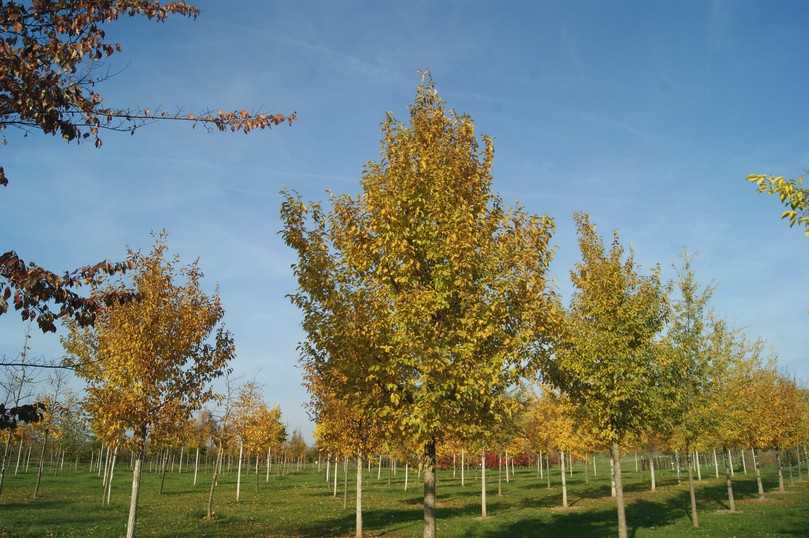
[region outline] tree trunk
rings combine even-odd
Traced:
[[[560,468],[561,472],[562,494],[562,506],[567,509],[568,506],[566,480],[565,452],[560,450]]]
[[[654,456],[652,453],[649,457],[650,478],[651,482],[650,491],[656,491],[656,482],[655,469]]]
[[[615,471],[615,467],[612,455],[611,448],[610,451],[610,465],[611,487],[611,497],[616,497]]]
[[[21,455],[23,446],[23,442],[21,439],[20,442],[18,449],[18,453],[16,462],[14,475],[16,476],[18,473],[19,468],[21,459]],[[0,493],[2,490],[2,478],[0,478]],[[800,471],[799,474],[800,476]]]
[[[778,484],[779,492],[784,493],[784,487],[783,466],[781,450],[780,447],[777,447],[776,450],[777,467],[778,473]]]
[[[25,469],[25,473],[27,473],[29,469],[31,454],[32,450],[33,442],[29,444],[27,454]]]
[[[617,443],[613,442],[610,447],[611,455],[611,459],[613,463],[613,480],[615,484],[616,502],[618,521],[618,534],[619,538],[628,538],[628,533],[625,510],[622,483],[620,453],[620,449]]]
[[[729,464],[730,476],[733,477],[734,475],[734,466],[732,456],[732,452],[730,448],[727,448],[726,451],[728,459]]]
[[[726,462],[726,477],[725,475],[728,498],[729,505],[729,509],[731,512],[735,512],[735,502],[732,479],[732,464],[730,458]],[[729,456],[730,454],[730,450],[726,449]]]
[[[196,447],[195,454],[195,464],[194,468],[193,485],[196,486],[197,480],[199,461],[199,447]]]
[[[502,460],[501,455],[502,454],[498,453],[498,491],[497,495],[502,497]]]
[[[240,438],[239,445],[239,456],[237,468],[237,476],[236,497],[236,501],[238,504],[240,497],[240,491],[241,475],[243,452],[243,442]]]
[[[583,468],[585,476],[585,482],[588,486],[590,482],[589,473],[588,461],[588,457],[586,454],[583,461]]]
[[[713,456],[715,468],[715,476],[718,480],[719,476],[719,469],[717,456],[715,448],[713,450]]]
[[[44,463],[46,446],[47,446],[48,430],[45,430],[44,435],[42,447],[39,460],[37,475],[34,492],[33,495],[33,499],[37,499],[39,490]]]
[[[751,447],[751,452],[756,479],[758,491],[759,498],[763,499],[765,495],[764,492],[760,471],[758,459],[756,456],[755,449]]]
[[[596,455],[593,455],[592,461],[593,471],[593,477],[596,478],[597,476],[597,472]]]
[[[356,538],[362,538],[363,530],[362,507],[362,482],[363,466],[362,453],[359,453],[357,457],[356,480],[356,497],[355,520],[355,526],[356,530],[355,534]]]
[[[486,462],[485,451],[483,451],[481,457],[481,517],[486,519],[487,515],[486,487]]]
[[[111,495],[112,483],[117,456],[118,445],[116,443],[113,453],[112,461],[111,463],[108,480],[106,496],[106,504],[109,505],[110,503]]]
[[[744,453],[745,452],[743,448],[740,450],[742,465],[743,469],[743,473],[746,477],[747,476],[747,472],[746,461]]]
[[[164,486],[166,471],[168,463],[169,452],[167,448],[163,456],[161,468],[161,476],[160,489],[159,494],[163,496],[164,490]],[[108,451],[109,453],[109,448]]]
[[[214,517],[213,507],[214,491],[217,484],[219,473],[221,472],[223,453],[223,446],[220,446],[217,453],[217,457],[214,463],[213,472],[209,493],[207,508],[207,514],[206,518],[209,520]]]
[[[549,453],[545,453],[545,469],[547,484],[547,489],[551,489],[551,473],[550,466]]]
[[[693,478],[692,461],[693,455],[697,453],[689,450],[688,455],[689,459],[688,464],[688,473],[689,491],[691,510],[692,524],[694,528],[699,528],[699,521],[695,493],[695,487]]]
[[[676,476],[678,484],[682,483],[681,482],[681,476],[680,471],[681,471],[680,467],[679,452],[675,452],[674,458],[675,460],[676,472]]]
[[[378,468],[377,479],[378,481],[381,480],[382,459],[382,455],[379,455],[378,458]]]
[[[347,509],[347,481],[348,471],[347,473],[348,467],[348,457],[344,455],[343,469],[344,473],[343,492],[343,509]]]
[[[335,458],[334,462],[333,483],[333,497],[337,497],[337,479],[338,475],[337,470],[337,462],[338,460],[336,455]]]
[[[270,474],[270,468],[271,462],[270,464],[271,454],[271,449],[269,446],[267,450],[266,463],[266,473],[265,482],[267,483],[269,482]],[[318,466],[318,471],[319,473],[320,465],[320,457],[318,457],[317,468]]]
[[[138,501],[140,485],[142,463],[144,452],[143,448],[141,447],[135,460],[133,473],[129,512],[127,524],[126,538],[134,538],[136,525]]]
[[[461,455],[461,486],[465,486],[465,452],[462,448]]]
[[[435,503],[436,489],[436,477],[435,473],[436,455],[436,445],[435,440],[430,440],[425,447],[424,484],[424,496],[423,517],[424,521],[423,538],[435,538],[436,534]]]
[[[97,476],[101,478],[102,465],[102,461],[104,457],[104,452],[105,446],[103,443],[100,449],[99,457],[97,463]]]
[[[700,462],[699,453],[698,451],[694,451],[695,463],[697,473],[697,477],[700,482],[702,480],[701,473],[701,466]]]
[[[406,492],[408,488],[408,480],[409,468],[409,464],[410,463],[406,462],[405,469],[404,492],[405,491]]]
[[[504,459],[505,467],[505,478],[507,485],[510,481],[509,474],[508,451],[505,451]]]

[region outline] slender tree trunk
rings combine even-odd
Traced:
[[[337,479],[338,475],[337,470],[337,462],[338,460],[336,455],[335,458],[334,462],[333,483],[333,497],[337,497]]]
[[[678,484],[682,483],[681,482],[681,473],[679,456],[679,452],[675,452],[674,458],[675,460],[676,472],[676,476]]]
[[[452,457],[453,474],[452,476],[454,480],[456,477],[456,454],[457,453],[453,452]]]
[[[343,490],[343,509],[347,509],[347,491],[348,461],[348,457],[344,455],[343,469],[344,473]]]
[[[564,451],[560,451],[560,469],[561,473],[562,493],[562,506],[567,509],[568,506],[566,480],[565,453]]]
[[[135,460],[132,481],[132,485],[126,535],[127,538],[134,538],[136,525],[138,501],[140,487],[140,483],[143,455],[144,457],[144,450],[142,446],[138,449],[138,453]]]
[[[29,444],[27,454],[25,470],[25,473],[27,473],[29,469],[30,462],[33,443],[34,442],[30,443]]]
[[[330,484],[331,480],[330,481],[331,461],[331,455],[327,453],[326,472],[326,477],[325,479],[327,486]]]
[[[196,486],[197,482],[198,471],[199,461],[199,447],[196,447],[195,452],[195,464],[194,468],[193,485]]]
[[[106,504],[108,505],[110,504],[112,484],[114,473],[115,466],[117,458],[118,445],[116,444],[113,453],[113,455],[109,473],[107,488],[106,497]]]
[[[271,449],[269,446],[267,450],[266,461],[266,473],[265,482],[268,483],[270,477],[271,455]],[[320,469],[320,455],[317,462],[318,473]]]
[[[545,453],[545,471],[547,483],[547,489],[551,489],[551,473],[550,466],[549,453]]]
[[[378,481],[381,480],[382,459],[382,455],[379,455],[378,458],[378,468],[377,479]]]
[[[702,480],[701,473],[701,465],[700,461],[699,452],[698,451],[694,451],[695,460],[695,464],[697,473],[698,480],[700,481]]]
[[[363,464],[362,453],[360,452],[357,457],[356,478],[356,497],[355,520],[355,529],[356,527],[355,536],[357,538],[362,538],[363,530],[362,505],[362,484]]]
[[[730,512],[735,512],[735,502],[732,479],[732,464],[729,458],[726,462],[726,477],[725,475],[728,498],[729,508]],[[726,448],[727,453],[730,454],[730,450]]]
[[[585,456],[583,460],[583,468],[585,476],[585,482],[588,486],[589,485],[590,481],[589,475],[588,460],[588,455],[585,455]]]
[[[694,528],[699,528],[699,521],[695,493],[695,487],[693,477],[693,466],[691,460],[696,453],[689,450],[688,453],[689,460],[688,465],[688,474],[689,492],[691,508],[691,512],[692,524]]]
[[[776,455],[778,475],[778,488],[779,492],[783,493],[785,491],[784,486],[783,467],[782,456],[780,447],[776,447]]]
[[[213,507],[214,491],[218,481],[219,474],[221,471],[223,456],[223,445],[220,446],[217,452],[217,457],[214,463],[213,472],[209,493],[207,507],[207,514],[206,518],[209,520],[214,517]]]
[[[616,497],[616,493],[615,472],[615,467],[612,455],[611,448],[610,450],[610,464],[611,486],[611,497]]]
[[[650,476],[651,482],[650,491],[656,491],[656,484],[655,467],[654,456],[653,454],[649,456],[649,460]]]
[[[618,534],[619,538],[628,538],[628,530],[627,526],[623,494],[621,470],[620,449],[617,443],[613,442],[610,447],[611,455],[611,459],[613,463],[613,479],[615,484],[617,516],[618,516]]]
[[[408,480],[409,468],[409,464],[406,460],[405,471],[404,490],[406,492],[408,488]]]
[[[23,446],[23,442],[21,438],[19,445],[17,458],[16,461],[14,476],[15,474],[15,477],[18,473],[19,468],[21,459],[21,455]],[[2,483],[2,478],[0,478],[0,484],[3,484]],[[2,490],[2,486],[0,485],[0,493]]]
[[[732,450],[729,448],[727,448],[726,451],[729,464],[730,474],[731,477],[735,476],[734,475],[734,466],[732,456]]]
[[[498,461],[498,491],[497,495],[502,497],[502,460],[501,455],[499,452],[497,457]]]
[[[717,456],[715,447],[713,450],[713,455],[715,470],[715,476],[718,480],[719,476],[719,468]]]
[[[745,452],[743,448],[740,450],[742,466],[744,475],[747,476],[747,469],[746,465]]]
[[[436,476],[435,472],[436,456],[436,444],[434,439],[426,443],[425,452],[424,479],[424,496],[423,517],[424,521],[423,538],[435,538],[436,534],[435,502],[436,490]]]
[[[163,496],[164,490],[164,485],[167,467],[169,462],[169,453],[168,449],[166,449],[163,456],[161,468],[161,475],[160,490],[159,494]],[[109,453],[109,448],[108,451]]]
[[[509,472],[509,468],[508,457],[509,459],[508,451],[505,451],[504,459],[505,467],[505,478],[507,485],[510,481]]]
[[[33,499],[37,499],[39,491],[43,469],[48,436],[48,430],[45,430],[44,435],[42,447],[39,460],[37,475],[34,492],[33,495]]]
[[[797,471],[798,479],[800,482],[801,478],[801,462],[800,449],[796,447],[795,450],[796,459],[797,465]]]
[[[593,477],[596,478],[597,476],[597,472],[596,455],[594,454],[592,458],[593,473]]]
[[[761,478],[759,462],[755,452],[755,448],[750,447],[756,479],[758,491],[759,498],[763,499],[765,495]]]
[[[240,438],[239,447],[239,456],[237,468],[237,476],[236,499],[237,504],[240,499],[240,493],[241,475],[243,452],[243,442]]]
[[[108,447],[106,455],[104,464],[104,468],[102,480],[102,495],[101,497],[102,505],[105,504],[107,487],[109,474],[109,470],[111,465],[112,457],[112,450]],[[162,489],[161,492],[162,495]]]
[[[465,486],[465,452],[462,448],[461,455],[461,486]]]
[[[486,519],[487,515],[486,485],[486,462],[485,449],[481,455],[481,517]]]

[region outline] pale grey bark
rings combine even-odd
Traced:
[[[620,453],[620,449],[617,443],[613,442],[610,447],[612,466],[613,472],[612,472],[615,489],[616,505],[618,521],[618,534],[619,538],[628,538],[628,531],[625,510],[622,483]]]
[[[135,460],[133,473],[132,486],[129,511],[127,525],[126,538],[134,538],[136,526],[138,501],[140,485],[143,451],[140,450]]]
[[[423,533],[423,538],[435,538],[436,534],[435,500],[436,492],[436,476],[435,472],[436,456],[436,448],[435,441],[431,440],[427,444],[425,448],[424,479],[424,492],[423,515],[424,522]]]

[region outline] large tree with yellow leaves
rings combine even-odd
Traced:
[[[346,385],[331,387],[381,417],[401,435],[424,449],[424,537],[435,536],[436,446],[448,438],[467,438],[493,427],[510,409],[505,392],[549,353],[549,326],[555,323],[555,301],[546,288],[546,272],[552,253],[549,243],[553,226],[551,218],[530,216],[520,209],[508,210],[492,191],[493,142],[485,136],[481,148],[471,118],[448,111],[429,79],[420,84],[407,125],[389,116],[383,121],[381,160],[366,164],[359,196],[336,196],[327,215],[316,205],[309,208],[293,197],[284,202],[285,239],[300,255],[295,269],[300,287],[293,300],[304,310],[306,334],[323,371],[342,372]],[[375,345],[341,358],[332,336],[339,318],[357,316],[353,332]],[[358,293],[367,296],[363,303],[341,299]]]

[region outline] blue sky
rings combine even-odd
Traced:
[[[557,220],[555,274],[560,290],[569,292],[568,271],[578,258],[571,213],[587,210],[604,234],[616,228],[647,268],[659,261],[668,272],[683,247],[695,252],[699,279],[717,284],[714,309],[733,324],[767,340],[788,372],[809,380],[809,292],[809,240],[780,221],[777,201],[756,194],[744,176],[761,171],[793,176],[803,173],[809,162],[807,72],[809,11],[802,2],[515,2],[496,4],[489,2],[204,2],[197,22],[177,18],[162,25],[131,20],[110,27],[110,34],[124,43],[124,51],[108,65],[122,72],[101,88],[108,105],[191,110],[243,108],[299,113],[299,123],[247,136],[212,133],[166,124],[147,127],[134,136],[107,134],[103,148],[69,145],[47,136],[12,137],[0,153],[12,184],[0,193],[5,225],[0,228],[0,246],[57,271],[104,259],[123,259],[127,246],[148,248],[152,229],[168,229],[171,248],[188,260],[199,257],[210,286],[219,285],[239,348],[236,373],[263,384],[268,402],[280,403],[290,426],[310,432],[296,358],[300,316],[284,297],[294,286],[289,266],[295,259],[279,238],[278,191],[287,185],[310,199],[325,199],[324,191],[357,192],[362,164],[379,156],[379,125],[387,110],[403,118],[414,95],[419,69],[428,68],[449,106],[474,117],[478,131],[495,137],[495,189],[511,202],[519,200],[532,212],[549,214]],[[17,316],[0,317],[0,354],[15,355],[22,341],[23,325]],[[56,336],[36,336],[34,354],[56,357],[61,350]]]

